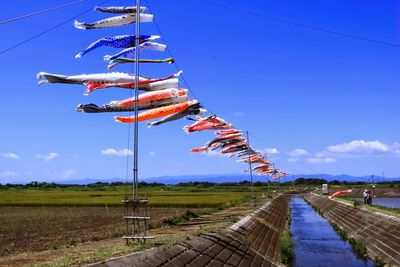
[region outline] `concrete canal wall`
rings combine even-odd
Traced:
[[[362,207],[355,207],[350,204],[344,203],[322,196],[312,193],[305,194],[305,199],[320,212],[320,214],[331,222],[336,224],[346,231],[348,235],[363,241],[367,248],[369,257],[373,259],[377,257],[381,258],[384,262],[394,266],[400,266],[400,218],[372,211]]]
[[[248,241],[250,247],[258,253],[276,262],[280,262],[280,235],[287,229],[289,218],[289,204],[291,196],[289,195],[280,195],[269,203],[261,207],[229,228],[230,232],[240,236]]]

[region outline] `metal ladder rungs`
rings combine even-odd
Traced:
[[[150,217],[136,216],[124,216],[125,219],[130,220],[150,220]]]
[[[124,236],[121,238],[126,239],[131,239],[142,240],[153,239],[156,237],[150,236]]]

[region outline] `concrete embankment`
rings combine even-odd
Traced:
[[[291,196],[289,195],[281,195],[255,211],[251,214],[229,228],[229,231],[233,233],[241,236],[248,241],[250,247],[259,254],[275,261],[279,261],[280,255],[280,237],[283,232],[288,226],[289,212],[289,203]]]
[[[175,245],[167,247],[160,247],[129,255],[92,265],[93,266],[192,266],[279,266],[280,251],[280,236],[287,227],[290,195],[280,195],[230,227],[227,231],[223,231],[219,233],[204,233]]]
[[[369,257],[375,259],[378,257],[387,263],[393,266],[400,266],[400,218],[372,211],[362,207],[354,207],[353,205],[345,203],[312,193],[305,194],[305,200],[309,202],[315,208],[320,212],[320,214],[331,222],[336,224],[346,231],[348,235],[363,241],[367,248]]]

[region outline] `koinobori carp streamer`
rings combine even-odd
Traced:
[[[88,86],[88,87],[84,94],[86,95],[90,94],[93,90],[110,87],[133,88],[135,84],[135,76],[131,74],[118,72],[95,74],[86,74],[67,76],[68,75],[53,74],[44,72],[40,72],[37,76],[40,85],[44,83],[54,83],[77,84],[83,84]],[[182,74],[182,71],[164,78],[153,79],[139,76],[139,89],[142,90],[155,91],[173,87],[177,87],[179,83],[178,79],[175,78]],[[45,80],[41,80],[44,76]]]
[[[190,100],[183,103],[157,108],[146,111],[143,112],[138,115],[138,122],[146,121],[149,120],[166,116],[184,111],[192,105],[196,104],[199,102],[196,100]],[[119,122],[128,123],[133,123],[135,120],[134,116],[127,117],[115,116],[115,120]]]
[[[96,9],[94,10],[99,11],[105,13],[114,13],[121,14],[136,13],[137,11],[137,7],[135,6],[118,6],[100,7],[99,6],[94,8]],[[139,13],[140,12],[142,12],[146,11],[147,8],[142,6],[141,5]]]
[[[125,58],[117,58],[109,61],[109,65],[106,67],[109,69],[111,69],[116,66],[120,64],[133,63],[137,62],[136,61],[135,59]],[[139,59],[139,63],[167,63],[171,64],[175,62],[173,58],[171,57],[163,59]]]
[[[346,195],[352,193],[352,190],[350,189],[346,190],[344,190],[338,191],[334,193],[330,196],[328,197],[331,198],[341,195]]]
[[[233,125],[220,118],[219,119],[216,115],[212,115],[205,118],[196,118],[196,122],[189,126],[185,126],[184,129],[187,132],[201,131],[205,130],[222,129],[229,129],[233,127]]]
[[[184,102],[188,100],[187,95],[187,89],[182,89],[172,88],[159,91],[149,92],[144,93],[139,95],[137,102],[138,104],[138,110],[142,110],[156,108],[160,107],[179,103]],[[100,106],[93,104],[81,104],[77,106],[77,111],[82,112],[92,113],[103,112],[113,112],[134,111],[134,105],[136,101],[136,97],[133,97],[119,101],[111,101],[110,103]]]
[[[156,51],[165,52],[167,48],[166,45],[147,41],[141,44],[140,44],[138,49],[141,53],[142,52],[146,50],[151,50]],[[131,56],[135,53],[136,49],[136,47],[132,47],[125,49],[118,53],[114,55],[108,55],[104,56],[104,60],[107,61],[113,60],[117,58],[123,57],[127,57]]]
[[[75,58],[79,58],[86,54],[87,53],[100,47],[104,46],[116,48],[125,48],[134,47],[135,45],[136,36],[134,35],[118,35],[120,36],[116,36],[104,37],[94,42],[81,52],[76,55]],[[139,43],[141,44],[147,41],[151,40],[155,40],[160,38],[160,36],[156,35],[140,35],[139,38]]]
[[[128,88],[132,88],[132,90],[135,86],[136,82],[132,81],[134,82],[123,83],[115,82],[117,83],[110,82],[112,83],[103,82],[105,83],[89,82],[84,83],[88,86],[85,95],[89,94],[94,90],[98,89],[102,89],[111,87]],[[143,87],[144,86],[156,83],[161,83],[165,81],[171,80],[180,76],[182,72],[183,71],[179,71],[179,72],[169,76],[162,78],[158,78],[154,79],[150,78],[140,77],[139,82],[138,80],[139,89],[144,90],[151,90],[151,88]],[[170,87],[161,88],[163,89],[172,87],[174,86],[168,86]]]
[[[206,109],[202,108],[201,107],[200,103],[194,103],[190,105],[189,106],[189,107],[182,111],[168,115],[161,119],[156,121],[150,122],[148,124],[149,127],[156,126],[169,122],[177,120],[190,115],[199,115],[204,114],[208,111]]]
[[[136,13],[128,13],[130,14],[119,15],[121,16],[116,16],[108,18],[91,23],[79,22],[75,20],[74,23],[75,28],[80,29],[88,30],[91,29],[95,29],[113,27],[127,25],[131,24],[136,22]],[[146,14],[140,13],[140,22],[152,22],[153,20],[153,15],[151,14]]]
[[[107,112],[120,112],[135,111],[135,105],[125,106],[120,106],[112,104],[107,104],[100,106],[95,104],[91,103],[89,104],[80,104],[76,107],[78,112],[94,113]],[[138,104],[138,110],[140,111],[144,110],[148,110],[157,108],[185,102],[189,100],[186,96],[178,96],[172,98],[157,100]]]

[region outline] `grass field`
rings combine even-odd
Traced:
[[[81,188],[79,189],[73,187],[61,189],[14,189],[0,190],[0,206],[75,206],[79,207],[90,206],[121,206],[121,201],[128,192],[125,187],[119,186],[107,186],[103,187],[85,190]],[[149,198],[149,205],[152,207],[183,207],[187,208],[204,207],[217,207],[226,204],[241,202],[251,197],[251,190],[247,187],[217,188],[195,188],[188,187],[184,188],[178,187],[148,187],[140,189],[140,193]],[[265,192],[265,188],[256,188],[257,193]]]

